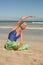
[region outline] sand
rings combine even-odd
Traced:
[[[20,51],[13,51],[15,50],[7,51],[8,50],[4,49],[4,45],[6,41],[7,40],[0,40],[0,65],[43,65],[43,51],[35,49],[36,48],[31,48],[35,46],[36,45],[33,46],[32,44],[28,50]],[[33,41],[32,43],[34,43]],[[38,41],[37,43],[39,43]],[[31,42],[30,43],[31,45]],[[40,45],[39,44],[39,46],[40,46]]]

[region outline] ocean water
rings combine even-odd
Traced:
[[[43,40],[43,22],[39,22],[38,24],[37,22],[27,22],[27,28],[22,32],[28,36],[29,35],[30,36],[30,39],[32,38],[32,39],[35,39],[36,38],[38,40],[39,39],[39,40],[41,39],[41,40]],[[6,37],[10,31],[12,26],[14,26],[16,24],[16,22],[10,22],[8,21],[8,22],[0,22],[0,37],[2,37],[0,38],[1,39],[1,38],[7,38],[3,36],[6,34]],[[41,38],[39,39],[39,38]],[[33,37],[33,38],[32,37]]]
[[[8,22],[4,21],[6,22],[2,21],[0,22],[0,26],[12,26],[17,22],[10,21],[12,22],[6,21]]]
[[[43,41],[43,22],[38,22],[40,23],[34,22],[27,22],[27,27],[23,32],[25,40],[31,40],[36,41],[34,40],[39,41]],[[0,22],[0,39],[3,39],[1,38],[6,39],[7,39],[8,35],[11,30],[12,26],[13,26],[17,23],[15,22],[11,22],[7,21],[9,22]]]
[[[27,29],[28,27],[31,28],[38,28],[36,29],[42,28],[43,30],[43,22],[27,22]],[[12,22],[6,21],[8,22],[4,21],[6,22],[3,21],[1,22],[0,23],[0,28],[9,28],[15,25],[17,23],[14,21],[10,21]]]

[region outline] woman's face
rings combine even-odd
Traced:
[[[27,25],[27,23],[25,21],[21,26],[22,29],[25,29]]]

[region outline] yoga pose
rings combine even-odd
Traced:
[[[31,16],[24,16],[19,19],[15,26],[13,26],[11,31],[8,36],[8,39],[6,43],[5,48],[8,50],[14,49],[15,50],[21,50],[28,49],[29,48],[28,44],[24,42],[23,37],[22,30],[24,30],[26,28],[27,24],[26,22],[23,22],[23,20],[30,17],[35,17],[33,16],[29,15]],[[20,38],[20,42],[18,44],[17,39],[18,39]]]

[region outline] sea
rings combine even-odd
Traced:
[[[27,22],[27,26],[25,30],[23,31],[23,35],[24,33],[29,39],[30,40],[39,40],[43,41],[43,22],[35,22],[31,21],[33,22]],[[11,30],[11,28],[17,23],[14,21],[1,21],[0,24],[0,39],[3,38],[4,39],[5,38],[6,39],[8,35],[8,34]],[[26,22],[26,21],[25,20],[25,22]],[[5,37],[5,35],[6,35],[6,36]],[[28,36],[29,36],[30,37],[28,37]]]

